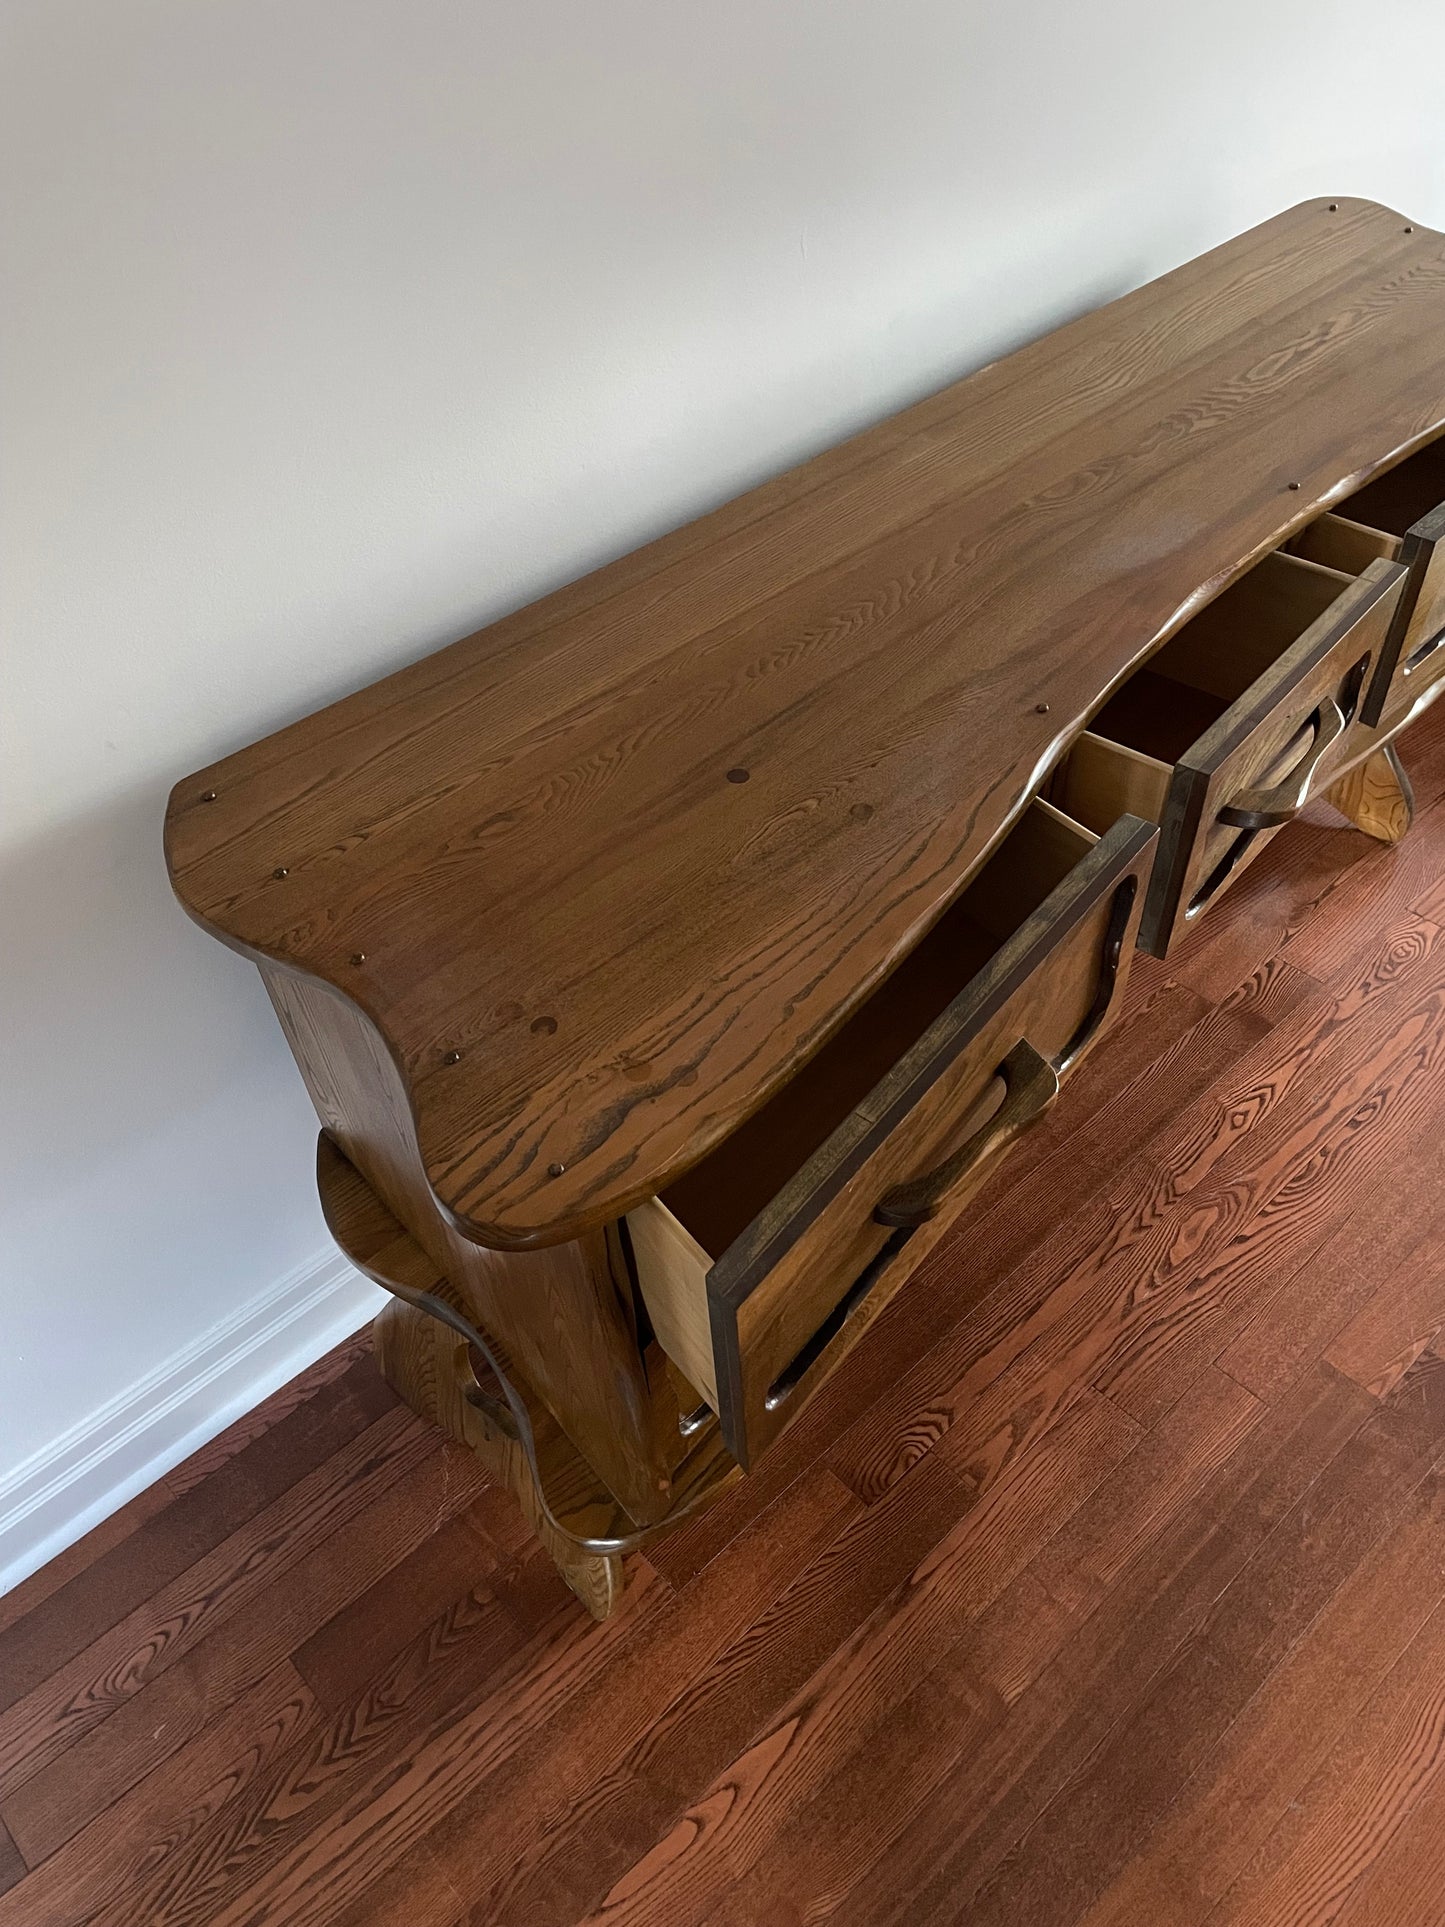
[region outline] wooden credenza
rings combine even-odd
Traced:
[[[1368,202],[1302,205],[624,559],[185,780],[171,795],[165,834],[173,887],[192,917],[258,965],[322,1121],[317,1173],[328,1222],[351,1259],[395,1294],[375,1331],[381,1367],[401,1393],[510,1483],[571,1584],[600,1617],[617,1598],[623,1556],[744,1475],[960,1216],[985,1176],[1106,1035],[1136,942],[1164,957],[1316,795],[1386,841],[1405,833],[1411,804],[1393,742],[1445,683],[1445,241]]]

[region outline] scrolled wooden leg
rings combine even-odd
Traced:
[[[1389,844],[1399,841],[1410,827],[1414,812],[1413,791],[1393,744],[1387,744],[1367,757],[1327,790],[1328,801],[1367,835]]]
[[[382,1374],[412,1410],[439,1427],[450,1438],[477,1454],[490,1475],[513,1492],[564,1580],[596,1620],[606,1619],[615,1608],[624,1585],[621,1556],[584,1554],[557,1533],[544,1514],[529,1465],[519,1443],[467,1396],[477,1385],[466,1341],[434,1318],[397,1298],[385,1305],[372,1327],[375,1351]]]

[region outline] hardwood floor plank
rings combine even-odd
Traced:
[[[1145,1448],[1124,1449],[1135,1435],[1094,1399],[1076,1407],[1021,1468],[1025,1475],[1000,1488],[993,1504],[975,1505],[956,1530],[814,1678],[751,1747],[619,1882],[595,1917],[613,1922],[706,1920],[708,1927],[751,1927],[756,1921],[811,1917],[905,1831],[943,1773],[999,1719],[1005,1701],[976,1671],[978,1615],[1005,1585],[1016,1595],[1015,1565],[1040,1538],[1049,1546],[1085,1520],[1077,1541],[1080,1556],[1106,1570],[1129,1559],[1133,1536],[1117,1503],[1097,1504]],[[1196,1401],[1197,1430],[1210,1440],[1194,1456],[1224,1453],[1258,1404],[1221,1377],[1214,1398]],[[1087,1441],[1091,1426],[1102,1422],[1119,1468],[1111,1473]],[[1175,1423],[1155,1470],[1169,1469],[1186,1444],[1186,1425]],[[1195,1486],[1186,1474],[1177,1499]]]
[[[1376,1843],[1372,1863],[1355,1885],[1335,1919],[1339,1927],[1436,1927],[1441,1917],[1441,1896],[1445,1889],[1445,1775],[1434,1772],[1412,1810],[1400,1816],[1388,1840]]]
[[[1445,1139],[1428,1132],[1414,1142],[1399,1146],[1390,1161],[1390,1183],[1363,1186],[1355,1205],[1288,1282],[1261,1305],[1217,1359],[1221,1368],[1261,1397],[1273,1400],[1304,1368],[1323,1356],[1334,1338],[1382,1294],[1394,1297],[1401,1269],[1445,1224]]]
[[[0,1795],[0,1811],[12,1813],[40,1852],[50,1853],[134,1782],[182,1746],[242,1694],[251,1689],[348,1602],[359,1597],[475,1492],[482,1474],[472,1460],[452,1447],[433,1448],[349,1519],[345,1519],[249,1600],[245,1611],[230,1616],[78,1738],[40,1770]]]
[[[255,1899],[289,1848],[317,1833],[328,1854],[327,1827],[348,1814],[352,1800],[393,1776],[419,1737],[460,1715],[505,1677],[525,1644],[499,1605],[481,1588],[451,1606],[342,1713],[314,1727],[269,1763],[235,1803],[186,1834],[107,1910],[106,1927],[182,1927],[182,1923],[241,1919],[292,1920],[297,1914]],[[316,1919],[331,1920],[340,1897],[328,1873],[312,1899]],[[633,1600],[641,1599],[646,1583],[644,1567],[634,1581]]]
[[[1159,1082],[1174,1075],[1182,1059],[1208,1058],[1213,1042],[1213,1005],[1168,977],[1110,1031],[1108,1046],[1091,1052],[1063,1085],[1058,1099],[1022,1138],[985,1184],[969,1214],[980,1223],[996,1210],[1018,1211],[1020,1202],[1031,1197],[1044,1171],[1063,1171],[1080,1155],[1086,1160],[1096,1153],[1100,1121],[1107,1113],[1115,1129],[1125,1130],[1131,1145],[1146,1142],[1150,1130],[1147,1097]],[[1237,1014],[1240,1021],[1223,1025],[1229,1047],[1268,1028],[1272,1019],[1265,1013]]]
[[[907,1836],[882,1855],[833,1910],[846,1927],[909,1927],[956,1894],[960,1918],[976,1890],[1146,1694],[1152,1682],[1204,1621],[1215,1602],[1342,1452],[1375,1408],[1361,1389],[1323,1367],[1303,1377],[1279,1407],[1265,1408],[1196,1503],[1168,1520],[1084,1621],[1071,1614],[1061,1643],[1042,1643],[1022,1611],[1037,1580],[1028,1568],[979,1621],[974,1651],[1001,1693],[1010,1681],[1010,1717],[987,1736],[918,1803]],[[1023,1656],[1031,1655],[1039,1669],[1029,1676]]]
[[[1159,1531],[1162,1522],[1175,1517],[1199,1496],[1253,1428],[1261,1412],[1260,1402],[1222,1373],[1206,1369],[1124,1459],[1082,1509],[1047,1538],[1034,1555],[1030,1569],[1052,1597],[1080,1616],[1097,1606]]]
[[[97,1814],[87,1826],[37,1865],[19,1894],[0,1898],[0,1927],[80,1927],[88,1921],[106,1922],[111,1911],[125,1906],[128,1892],[173,1850],[175,1840],[191,1834],[236,1800],[277,1755],[315,1727],[320,1716],[307,1686],[285,1662],[203,1728],[180,1750]]]
[[[896,1736],[899,1702],[912,1702],[920,1674],[929,1674],[947,1716],[933,1719],[932,1748],[921,1744],[930,1725],[923,1709],[913,1706],[887,1797],[877,1788],[870,1820],[893,1836],[905,1824],[910,1804],[896,1795],[942,1749],[951,1761],[971,1728],[1002,1716],[1003,1702],[987,1689],[972,1692],[952,1657],[967,1644],[967,1627],[1025,1564],[1041,1533],[1070,1516],[1136,1443],[1138,1429],[1100,1398],[1084,1398],[1017,1464],[1012,1477],[970,1510],[956,1526],[798,1688],[741,1754],[716,1771],[708,1790],[642,1833],[647,1847],[604,1896],[593,1893],[596,1914],[622,1927],[719,1921],[755,1904],[742,1882],[784,1827],[806,1806],[814,1817],[779,1858],[808,1890],[838,1875],[852,1793],[834,1781],[851,1781],[863,1755],[871,1771],[881,1728]],[[470,1918],[561,1927],[572,1920],[598,1870],[562,1843],[554,1853],[550,1886],[513,1891],[510,1905],[497,1912],[498,1895],[489,1893]],[[588,1816],[609,1843],[609,1860],[624,1836],[612,1809]],[[655,1762],[641,1760],[628,1783],[629,1802],[644,1776],[656,1782]],[[827,1824],[814,1812],[820,1784],[828,1789]],[[770,1860],[769,1885],[779,1877]]]
[[[1141,1158],[1157,1164],[1161,1142],[1175,1139],[1181,1118],[1189,1117],[1221,1080],[1228,1080],[1241,1062],[1249,1061],[1277,1025],[1295,1019],[1283,1037],[1309,1024],[1309,1012],[1327,1008],[1325,997],[1307,978],[1283,969],[1264,969],[1244,981],[1229,1001],[1211,1009],[1185,1033],[1171,1040],[1142,1075],[1079,1125],[1059,1154],[1038,1166],[1028,1184],[1013,1184],[1011,1159],[999,1174],[1001,1194],[986,1193],[954,1250],[974,1268],[1002,1280],[1044,1255],[1052,1232],[1084,1208],[1108,1209],[1122,1178]],[[1045,1197],[1050,1209],[1038,1208]]]
[[[529,1550],[488,1570],[485,1581],[487,1588],[524,1637],[528,1637],[576,1600],[544,1548],[535,1544]]]
[[[902,1490],[880,1521],[881,1533],[865,1535],[856,1499],[841,1516],[838,1528],[772,1601],[674,1691],[667,1705],[621,1749],[610,1748],[602,1769],[581,1778],[575,1740],[566,1730],[516,1764],[526,1777],[511,1773],[453,1810],[427,1843],[442,1851],[452,1881],[472,1902],[468,1918],[504,1922],[572,1920],[591,1893],[605,1886],[609,1871],[626,1865],[630,1843],[651,1838],[661,1820],[684,1805],[718,1763],[730,1756],[840,1641],[892,1590],[922,1552],[945,1532],[964,1498],[942,1467]],[[545,1809],[544,1823],[519,1831],[513,1818],[504,1839],[493,1839],[483,1820],[500,1793],[509,1816]]]
[[[729,1544],[800,1478],[815,1468],[855,1419],[888,1386],[896,1382],[903,1364],[928,1342],[927,1334],[950,1328],[985,1291],[982,1282],[965,1279],[957,1290],[937,1290],[924,1273],[939,1256],[934,1252],[919,1273],[920,1290],[900,1293],[786,1432],[764,1456],[755,1470],[709,1507],[650,1549],[658,1568],[678,1589],[693,1582]]]
[[[26,1866],[18,1848],[2,1822],[0,1822],[0,1899],[26,1875]]]
[[[1356,837],[1363,850],[1319,901],[1313,912],[1292,931],[1281,953],[1287,961],[1331,988],[1344,991],[1352,978],[1367,969],[1376,932],[1394,924],[1429,898],[1430,887],[1445,863],[1445,811],[1438,804],[1416,818],[1409,835],[1397,845],[1384,845]]]
[[[178,1496],[189,1492],[268,1431],[337,1380],[350,1381],[350,1375],[370,1359],[375,1370],[369,1324],[322,1357],[164,1475],[163,1484]]]
[[[1445,1222],[1445,1205],[1437,1202],[1432,1221],[1412,1220],[1421,1233],[1411,1248],[1396,1260],[1381,1265],[1378,1289],[1333,1339],[1324,1354],[1330,1364],[1381,1398],[1389,1394],[1427,1347],[1434,1347],[1445,1325]]]
[[[1163,1820],[1084,1917],[1088,1927],[1131,1927],[1144,1919],[1159,1927],[1192,1927],[1207,1915],[1276,1828],[1340,1734],[1355,1725],[1361,1707],[1439,1605],[1445,1590],[1439,1550],[1445,1525],[1445,1480],[1438,1462],[1410,1496],[1377,1553],[1349,1578],[1188,1781]]]
[[[344,1909],[355,1906],[377,1877],[415,1850],[430,1855],[439,1843],[428,1835],[464,1801],[479,1801],[484,1845],[513,1827],[530,1827],[535,1810],[481,1790],[520,1753],[544,1744],[553,1720],[561,1720],[574,1743],[616,1750],[660,1712],[710,1653],[737,1636],[857,1505],[836,1481],[822,1474],[793,1493],[738,1546],[720,1587],[675,1596],[642,1559],[632,1561],[620,1612],[600,1626],[585,1622],[570,1607],[488,1673],[478,1674],[474,1641],[443,1627],[418,1644],[311,1742],[303,1755],[281,1764],[222,1845],[198,1838],[166,1890],[180,1893],[223,1854],[231,1870],[225,1903],[208,1916],[208,1927],[233,1927],[263,1919],[328,1927]],[[162,1927],[168,1916],[136,1912],[135,1927]],[[438,1864],[450,1881],[453,1861],[444,1851]],[[438,1641],[449,1647],[445,1665],[436,1663]],[[408,1927],[433,1927],[414,1913]]]
[[[357,1451],[342,1450],[298,1482],[140,1606],[127,1613],[78,1654],[0,1715],[0,1797],[8,1801],[13,1793],[224,1622],[248,1605],[270,1584],[306,1558],[316,1543],[365,1509],[372,1499],[436,1450],[435,1435],[398,1404],[369,1427]]]
[[[451,1927],[462,1921],[467,1910],[465,1900],[450,1883],[439,1856],[422,1845],[407,1855],[403,1863],[395,1864],[380,1871],[341,1911],[328,1918],[327,1927],[418,1927],[418,1923],[445,1922]]]
[[[1198,1369],[1227,1345],[1261,1302],[1307,1263],[1365,1188],[1428,1130],[1445,1107],[1439,1072],[1445,1057],[1445,947],[1439,927],[1412,917],[1388,935],[1370,968],[1317,1037],[1307,1073],[1270,1118],[1215,1169],[1209,1184],[1174,1212],[1173,1239],[1143,1289],[1170,1295],[1153,1320],[1137,1321],[1112,1351],[1094,1381],[1144,1422]]]
[[[347,1370],[336,1395],[322,1402],[306,1401],[220,1466],[201,1498],[190,1493],[174,1498],[98,1558],[85,1564],[65,1586],[0,1635],[0,1712],[10,1708],[108,1631],[122,1615],[143,1605],[398,1404],[368,1358],[360,1358]]]
[[[970,1636],[970,1660],[1010,1705],[1030,1686],[1078,1628],[1119,1589],[1130,1589],[1140,1570],[1157,1584],[1156,1552],[1196,1510],[1208,1517],[1219,1480],[1235,1462],[1240,1446],[1259,1422],[1263,1407],[1222,1373],[1207,1371],[1070,1518],[1044,1539],[1027,1566],[977,1622]]]
[[[333,1713],[354,1699],[386,1665],[448,1607],[490,1579],[500,1561],[471,1522],[469,1511],[448,1519],[292,1651],[292,1661],[320,1704]]]
[[[85,1570],[114,1550],[169,1504],[173,1495],[161,1480],[142,1491],[81,1538],[0,1597],[0,1635],[5,1633],[72,1583]]]
[[[1144,1842],[1184,1783],[1295,1642],[1369,1553],[1409,1493],[1427,1473],[1445,1442],[1445,1373],[1431,1373],[1418,1387],[1425,1400],[1405,1395],[1377,1410],[1220,1597],[1196,1635],[1184,1645],[1136,1710],[1078,1776],[1052,1800],[1005,1862],[970,1900],[970,1927],[1028,1920],[1063,1927],[1077,1918]],[[955,1917],[937,1897],[917,1917],[923,1923]]]
[[[1366,858],[1371,846],[1365,838],[1345,828],[1337,813],[1312,803],[1286,839],[1275,839],[1229,891],[1228,911],[1206,919],[1174,946],[1168,967],[1177,980],[1211,1002],[1221,1001],[1264,964],[1283,955],[1293,934],[1304,928],[1351,868]]]
[[[1419,812],[1425,811],[1445,794],[1445,734],[1437,709],[1428,712],[1398,739],[1398,748],[1407,767]]]
[[[1338,1919],[1351,1893],[1360,1886],[1375,1858],[1386,1849],[1432,1789],[1440,1785],[1445,1758],[1445,1608],[1439,1608],[1406,1649],[1351,1730],[1346,1731],[1293,1808],[1287,1810],[1254,1861],[1209,1917],[1210,1927],[1319,1927]]]
[[[754,1927],[757,1922],[824,1920],[858,1880],[910,1831],[919,1804],[930,1798],[944,1771],[984,1743],[1008,1716],[1002,1700],[954,1648],[902,1693],[888,1717],[871,1723],[865,1737],[787,1814],[769,1812],[775,1753],[791,1728],[772,1733],[743,1760],[712,1802],[700,1802],[588,1919],[612,1920],[612,1908],[622,1902],[621,1918],[667,1920],[666,1910],[646,1907],[649,1897],[670,1896],[682,1884],[668,1860],[686,1853],[700,1871],[706,1854],[725,1863],[724,1875],[701,1908],[691,1907],[683,1917],[705,1921],[707,1927]],[[734,1860],[742,1871],[735,1877],[725,1870]]]

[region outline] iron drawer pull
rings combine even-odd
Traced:
[[[1275,787],[1242,791],[1218,813],[1220,821],[1243,830],[1273,829],[1294,819],[1309,800],[1312,784],[1326,755],[1343,734],[1347,725],[1342,708],[1332,697],[1324,699],[1315,714],[1316,731],[1312,745],[1300,763]]]
[[[948,1158],[925,1176],[890,1189],[875,1208],[874,1220],[881,1225],[916,1228],[936,1217],[950,1193],[970,1171],[990,1157],[1040,1117],[1058,1095],[1060,1084],[1058,1070],[1026,1040],[1019,1040],[994,1073],[1004,1081],[1005,1095],[999,1109]]]
[[[871,1261],[866,1265],[838,1303],[770,1385],[764,1399],[765,1411],[779,1410],[792,1396],[819,1358],[872,1293],[875,1285],[912,1236],[912,1227],[895,1229]]]
[[[1409,676],[1445,644],[1445,628],[1428,638],[1414,650],[1404,664],[1402,675]]]

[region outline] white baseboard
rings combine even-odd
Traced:
[[[0,1596],[368,1321],[385,1296],[332,1249],[295,1270],[0,1478]]]

